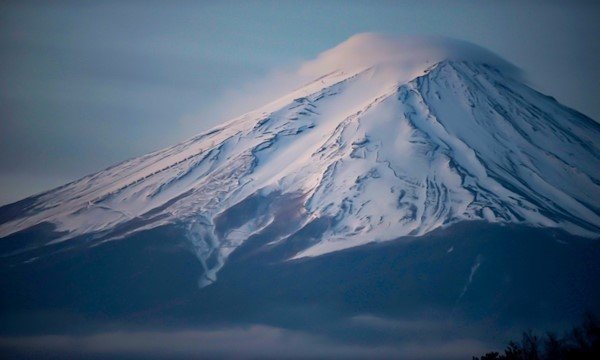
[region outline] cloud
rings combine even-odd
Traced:
[[[391,36],[374,33],[361,33],[351,37],[347,40],[335,47],[322,53],[314,60],[307,62],[300,67],[299,73],[308,76],[322,75],[329,72],[338,70],[353,71],[374,66],[395,68],[400,76],[413,76],[436,63],[445,60],[461,60],[491,65],[513,74],[518,73],[515,67],[490,51],[468,42],[440,36]],[[400,78],[399,81],[411,80],[409,78]]]
[[[489,348],[479,341],[466,338],[450,339],[446,336],[424,339],[409,336],[400,341],[374,342],[334,340],[327,336],[263,325],[224,328],[171,331],[125,331],[105,332],[88,335],[52,335],[9,337],[0,337],[0,352],[13,356],[35,356],[79,358],[95,357],[186,358],[190,357],[197,358],[312,358],[389,358],[402,359],[423,358],[465,358],[483,352]],[[403,333],[413,328],[422,330],[430,328],[431,323],[399,322],[369,315],[350,319],[361,326],[376,327],[389,331],[396,329],[399,323]]]
[[[497,55],[483,48],[468,42],[440,36],[393,36],[374,33],[361,33],[355,35],[338,45],[321,53],[314,59],[273,71],[262,79],[247,83],[228,90],[219,98],[224,99],[215,105],[210,114],[204,113],[200,116],[187,115],[179,121],[184,124],[198,122],[207,117],[225,121],[248,112],[277,99],[324,75],[339,71],[353,73],[370,68],[375,68],[374,74],[376,82],[381,80],[392,83],[400,83],[409,81],[423,73],[426,69],[443,60],[460,60],[491,65],[510,77],[522,79],[522,74],[519,69]]]

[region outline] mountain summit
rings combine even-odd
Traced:
[[[173,223],[183,228],[205,270],[201,285],[212,283],[230,254],[254,235],[272,233],[272,238],[261,246],[273,248],[287,244],[286,258],[311,257],[373,242],[420,236],[447,225],[473,220],[547,228],[559,228],[576,235],[593,238],[600,236],[600,152],[597,141],[600,137],[600,126],[594,121],[523,84],[516,68],[489,52],[466,43],[437,38],[393,39],[365,33],[354,37],[303,66],[298,74],[316,76],[311,82],[273,102],[175,146],[136,158],[37,196],[1,208],[0,238],[45,224],[53,225],[53,235],[41,242],[11,249],[13,254],[24,254],[44,246],[86,236],[96,243],[125,238],[138,232]]]

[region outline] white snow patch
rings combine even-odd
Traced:
[[[468,279],[462,291],[457,300],[458,303],[463,297],[466,293],[469,287],[472,283],[474,277],[482,262],[482,256],[478,255],[475,260],[474,264],[472,265]]]

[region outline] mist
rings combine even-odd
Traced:
[[[150,329],[134,331],[119,330],[111,332],[102,332],[85,335],[53,335],[0,337],[0,348],[6,354],[17,357],[40,356],[47,358],[86,358],[93,357],[130,358],[268,358],[276,359],[289,358],[352,358],[437,359],[441,357],[446,359],[465,358],[489,348],[490,344],[467,338],[456,338],[440,331],[448,328],[440,324],[423,322],[399,322],[368,315],[347,320],[346,331],[338,329],[334,334],[312,334],[302,331],[257,324],[223,327],[216,329],[154,330]],[[346,337],[353,332],[358,333],[355,337],[368,336],[362,340],[347,341],[340,332],[345,332]],[[369,339],[369,332],[375,333],[384,339]],[[435,336],[422,337],[423,329],[432,332]]]

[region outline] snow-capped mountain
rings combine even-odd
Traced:
[[[273,102],[175,146],[136,158],[11,206],[19,208],[5,216],[0,227],[0,238],[46,223],[53,224],[58,235],[49,240],[54,244],[85,235],[104,241],[122,239],[129,235],[168,224],[182,225],[206,271],[202,286],[215,280],[217,271],[226,263],[228,256],[253,235],[283,226],[266,246],[277,246],[316,223],[322,224],[289,258],[311,257],[373,242],[381,242],[405,236],[421,236],[446,225],[473,220],[562,229],[576,235],[593,238],[600,236],[600,126],[594,121],[527,86],[506,63],[477,48],[456,42],[444,48],[433,42],[400,46],[397,41],[366,34],[346,41],[303,70],[322,76]],[[254,197],[263,199],[262,210],[224,226],[218,226],[219,217]],[[282,206],[277,198],[291,199]]]

